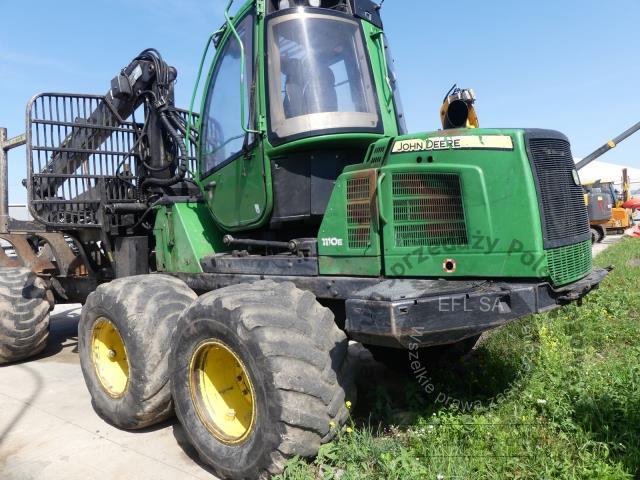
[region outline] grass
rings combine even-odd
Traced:
[[[414,377],[401,380],[400,388],[380,382],[377,387],[366,389],[347,429],[343,430],[333,442],[323,446],[315,460],[293,459],[279,478],[283,480],[322,479],[486,479],[503,478],[528,479],[639,479],[640,472],[640,269],[634,259],[640,259],[640,239],[625,238],[594,259],[597,266],[616,266],[598,291],[590,293],[581,307],[571,305],[547,314],[522,319],[494,333],[472,354],[456,364],[431,373],[432,392],[428,395]]]

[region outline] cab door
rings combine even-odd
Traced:
[[[217,223],[226,230],[234,231],[253,226],[261,221],[265,214],[267,194],[265,180],[261,138],[252,131],[255,124],[256,99],[254,93],[257,89],[255,82],[255,14],[251,11],[242,17],[235,27],[244,47],[245,65],[244,89],[241,93],[241,48],[233,32],[228,33],[217,54],[208,83],[200,133],[199,164],[206,202]],[[242,94],[244,98],[244,126],[241,104]]]

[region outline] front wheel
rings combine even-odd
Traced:
[[[321,444],[330,440],[348,417],[347,399],[353,402],[353,371],[348,363],[348,341],[345,335],[335,324],[333,314],[317,302],[313,294],[299,290],[293,284],[262,281],[252,284],[234,285],[203,295],[182,316],[176,331],[171,355],[172,391],[177,415],[189,439],[201,456],[221,477],[235,479],[254,478],[281,472],[287,460],[295,455],[314,456]]]

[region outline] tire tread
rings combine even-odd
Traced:
[[[215,471],[223,477],[238,478],[261,478],[281,472],[287,460],[296,455],[307,457],[315,455],[321,444],[329,442],[348,418],[347,399],[355,404],[355,376],[348,361],[348,339],[335,323],[333,313],[319,304],[311,292],[299,290],[293,283],[264,280],[253,283],[232,285],[203,295],[182,317],[178,330],[186,329],[189,322],[210,312],[227,311],[221,318],[232,318],[235,323],[232,327],[241,341],[249,341],[259,345],[272,376],[276,400],[280,408],[280,418],[276,419],[272,430],[279,432],[279,443],[273,451],[267,452],[250,473],[246,471],[242,474],[212,465]],[[349,391],[354,398],[344,398]]]
[[[0,364],[19,361],[38,354],[46,347],[49,331],[50,312],[52,307],[48,297],[48,290],[44,281],[28,268],[20,267],[13,268],[0,268]]]

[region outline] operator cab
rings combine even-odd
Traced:
[[[355,2],[344,0],[274,0],[271,4],[273,8],[265,20],[267,97],[268,141],[274,147],[311,137],[318,138],[341,134],[360,134],[362,141],[352,144],[336,138],[325,148],[319,143],[311,152],[308,148],[292,149],[285,154],[272,159],[272,175],[274,198],[274,207],[270,225],[272,230],[281,226],[290,228],[295,224],[308,226],[307,235],[315,236],[317,227],[322,219],[336,180],[347,165],[363,162],[370,139],[365,139],[367,135],[381,135],[385,134],[378,91],[362,19],[354,14]],[[376,5],[367,1],[374,15]]]
[[[259,224],[273,231],[285,226],[289,229],[300,227],[306,236],[314,236],[322,219],[336,180],[348,165],[364,162],[369,145],[383,137],[406,133],[393,65],[382,28],[378,4],[370,0],[268,0],[264,19],[255,16],[255,9],[246,9],[234,19],[235,29],[243,45],[243,53],[234,34],[229,34],[220,42],[218,58],[213,68],[203,112],[200,164],[204,180],[211,186],[208,202],[214,216],[221,226],[232,231],[255,229]],[[243,90],[236,87],[243,56],[245,72]],[[232,194],[240,205],[232,212],[228,206]],[[256,128],[263,128],[264,135],[257,135]],[[268,222],[264,212],[270,208]],[[240,107],[243,98],[244,112]]]

